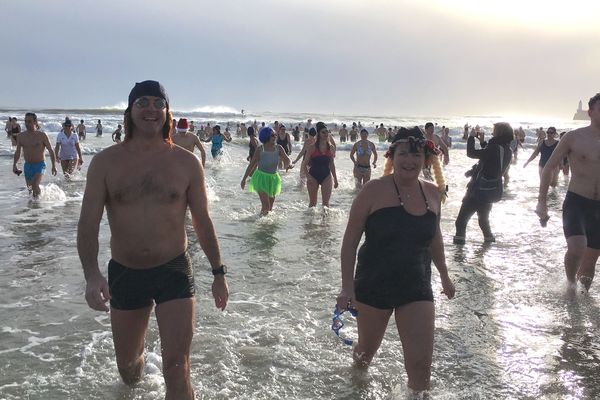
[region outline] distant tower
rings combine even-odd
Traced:
[[[574,115],[573,120],[588,120],[590,119],[588,114],[587,111],[583,110],[582,106],[582,102],[580,99],[579,103],[578,108],[575,114]]]

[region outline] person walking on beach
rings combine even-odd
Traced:
[[[206,153],[203,146],[198,137],[188,130],[188,122],[186,118],[182,118],[178,120],[177,129],[177,133],[172,137],[173,143],[193,153],[195,148],[199,149],[201,156],[202,166],[206,165],[205,164],[206,158]]]
[[[112,137],[112,141],[118,144],[119,143],[121,143],[122,129],[122,125],[120,124],[118,124],[117,129],[113,132]]]
[[[41,180],[46,168],[45,159],[45,149],[49,153],[52,165],[51,171],[53,176],[57,174],[55,154],[51,146],[48,136],[43,132],[38,130],[37,117],[35,113],[27,112],[25,116],[26,131],[18,135],[13,165],[13,172],[18,175],[24,172],[27,187],[33,195],[34,199],[38,198],[41,192],[40,186]],[[24,171],[18,170],[17,166],[22,149],[25,161],[24,166]]]
[[[21,131],[21,127],[19,123],[18,125],[17,119],[16,117],[12,117],[10,124],[10,129],[9,133],[11,141],[12,146],[17,146],[17,137]]]
[[[301,158],[302,160],[301,166],[299,174],[299,183],[302,187],[306,182],[306,178],[308,171],[306,167],[301,167],[304,165],[303,162],[306,157],[307,151],[314,144],[316,140],[316,130],[314,127],[310,129],[304,142],[302,150],[299,152],[295,160],[290,164],[292,169]]]
[[[353,357],[356,367],[367,368],[375,355],[383,339],[390,317],[394,315],[404,354],[404,364],[408,377],[408,388],[417,391],[429,390],[434,339],[434,298],[431,283],[431,261],[439,272],[444,293],[450,300],[455,294],[455,287],[448,274],[440,225],[441,202],[445,188],[441,166],[433,142],[426,141],[420,127],[409,129],[401,128],[394,138],[385,156],[386,160],[383,177],[368,182],[353,201],[342,243],[341,256],[341,290],[337,298],[337,310],[357,309],[358,341],[353,350]],[[435,173],[442,181],[435,184],[418,179],[421,170],[425,163],[432,163]],[[366,239],[357,254],[357,249],[364,231]]]
[[[277,143],[278,135],[269,127],[265,127],[260,130],[259,135],[259,139],[262,144],[255,152],[246,170],[241,182],[241,189],[245,188],[247,178],[250,177],[249,187],[249,191],[258,193],[261,203],[261,216],[267,215],[272,209],[275,198],[281,191],[281,178],[277,171],[279,165],[283,164],[286,169],[290,166],[290,160],[283,146]]]
[[[444,161],[444,165],[449,164],[449,150],[446,144],[442,141],[440,137],[434,133],[434,124],[431,122],[427,122],[425,125],[425,136],[427,140],[431,140],[442,152]]]
[[[449,134],[449,128],[445,127],[443,127],[441,132],[442,134],[440,138],[443,143],[445,144],[448,149],[452,147],[452,138]]]
[[[303,160],[301,168],[304,169],[309,166],[307,178],[307,188],[309,195],[309,207],[315,207],[317,202],[318,190],[320,186],[323,206],[329,207],[329,202],[333,188],[338,188],[338,183],[334,161],[335,155],[335,149],[330,143],[330,134],[324,122],[317,122],[316,129],[317,133],[315,143],[307,148],[306,154]]]
[[[368,132],[366,129],[362,129],[360,133],[362,139],[354,144],[350,153],[350,158],[354,164],[353,175],[354,173],[356,188],[358,189],[362,188],[364,184],[370,180],[371,176],[371,158],[373,155],[373,168],[376,168],[376,163],[378,157],[375,144],[367,139],[368,137]],[[358,157],[355,159],[355,155]]]
[[[249,154],[247,158],[247,161],[251,161],[253,158],[255,152],[259,146],[259,143],[256,137],[256,134],[253,126],[251,126],[247,128],[247,134],[249,137]]]
[[[286,128],[284,124],[279,124],[277,134],[277,139],[276,143],[282,147],[287,155],[291,155],[292,151],[292,142],[290,134],[286,132]],[[284,163],[284,159],[280,157],[279,168],[281,169],[285,168]]]
[[[7,135],[7,138],[10,138],[11,128],[12,121],[12,117],[9,116],[5,125],[5,131]]]
[[[571,176],[562,209],[563,229],[567,244],[567,249],[564,259],[566,278],[572,289],[578,279],[588,291],[594,278],[596,264],[600,255],[600,92],[588,101],[589,108],[588,112],[591,122],[589,126],[581,128],[568,132],[560,142],[543,169],[539,190],[538,202],[536,208],[536,212],[543,227],[548,219],[547,198],[548,188],[551,183],[555,169],[563,162],[564,157],[568,158],[571,171]]]
[[[540,154],[540,157],[538,170],[540,178],[541,179],[542,172],[551,155],[555,150],[559,142],[556,138],[557,134],[557,131],[555,127],[549,127],[546,132],[547,138],[539,141],[536,148],[528,160],[523,165],[524,168]],[[550,184],[552,187],[556,187],[560,170],[560,166],[556,166],[552,173],[552,178]]]
[[[477,133],[476,129],[472,130],[467,142],[467,154],[469,158],[479,159],[478,163],[465,175],[472,177],[467,186],[467,190],[455,222],[456,232],[452,242],[456,244],[465,244],[466,228],[471,217],[477,212],[479,225],[484,235],[484,243],[495,242],[495,238],[491,231],[489,217],[493,204],[479,195],[479,184],[481,176],[488,180],[501,180],[511,161],[512,154],[509,145],[514,138],[513,128],[507,123],[494,123],[493,136],[489,142],[485,142],[483,132]],[[475,140],[476,136],[480,141],[481,149],[475,149]],[[500,189],[503,185],[499,181]]]
[[[212,129],[208,128],[213,133],[207,137],[206,142],[212,142],[211,150],[211,154],[214,160],[220,157],[223,153],[222,149],[223,141],[231,142],[232,140],[231,136],[226,131],[224,135],[221,133],[219,125],[215,125]]]
[[[125,138],[122,144],[108,147],[96,155],[90,163],[78,227],[77,246],[86,282],[85,298],[91,309],[108,312],[106,302],[110,300],[110,316],[118,370],[124,382],[131,386],[140,380],[144,367],[144,340],[151,312],[154,305],[161,343],[163,373],[166,386],[166,399],[190,400],[194,398],[190,377],[190,348],[195,326],[195,289],[191,259],[187,252],[186,217],[189,208],[199,243],[206,255],[214,276],[212,291],[216,307],[221,310],[225,309],[228,299],[228,289],[217,237],[209,214],[203,167],[197,157],[178,146],[172,144],[170,135],[172,119],[167,95],[162,85],[155,81],[144,81],[135,85],[128,97],[128,106],[125,112]],[[108,266],[108,283],[98,267],[99,225],[106,207],[111,237],[111,259]]]
[[[379,142],[382,143],[387,141],[387,129],[385,128],[383,123],[381,123],[374,131],[373,133],[377,135]]]
[[[96,137],[102,137],[103,133],[103,128],[100,118],[96,126]]]
[[[78,135],[72,131],[72,124],[70,120],[63,123],[63,131],[57,134],[55,150],[55,154],[61,165],[63,174],[67,179],[72,175],[77,167],[82,165],[83,161],[79,141]]]
[[[345,143],[347,140],[348,135],[348,131],[346,127],[346,124],[342,124],[342,128],[340,129],[338,133],[339,135],[340,143]]]
[[[77,125],[77,134],[80,141],[84,141],[87,133],[85,124],[84,123],[84,119],[80,120],[80,124]]]

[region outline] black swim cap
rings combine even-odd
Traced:
[[[167,104],[167,110],[169,107],[169,100],[165,90],[163,86],[159,82],[151,80],[147,80],[145,81],[136,83],[134,87],[131,91],[128,98],[128,106],[125,112],[129,111],[132,105],[137,98],[144,96],[152,96],[164,99]]]
[[[317,122],[316,127],[317,134],[318,133],[320,133],[320,131],[327,128],[327,125],[325,123],[321,122]]]

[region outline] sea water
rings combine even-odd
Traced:
[[[224,262],[229,266],[230,301],[224,313],[215,308],[210,292],[212,276],[188,219],[189,250],[194,263],[197,292],[196,325],[191,354],[191,377],[199,399],[409,399],[400,341],[392,318],[380,349],[367,373],[353,369],[351,351],[330,329],[333,307],[340,288],[340,245],[355,192],[348,144],[340,145],[335,159],[340,188],[333,190],[330,208],[307,209],[308,197],[295,169],[282,173],[283,189],[270,215],[259,219],[260,203],[257,195],[240,190],[240,182],[246,168],[247,138],[237,138],[224,145],[225,155],[219,163],[207,157],[206,173],[211,215],[217,232]],[[412,126],[430,120],[449,127],[455,144],[450,153],[451,163],[444,168],[450,195],[443,208],[441,223],[450,275],[456,284],[456,299],[446,300],[435,268],[432,277],[436,306],[436,322],[431,399],[592,399],[600,396],[600,304],[595,284],[589,294],[566,295],[563,259],[565,249],[560,212],[569,178],[562,177],[549,195],[550,222],[542,229],[534,213],[539,179],[536,165],[521,167],[535,145],[534,128],[555,124],[560,131],[579,126],[568,121],[510,121],[527,129],[526,147],[510,170],[511,178],[503,200],[492,207],[491,226],[498,242],[485,245],[475,217],[469,223],[466,246],[452,245],[454,224],[467,183],[464,173],[475,162],[467,158],[461,130],[464,123],[481,124],[489,133],[496,117],[420,118],[308,115],[304,114],[218,115],[175,113],[196,121],[197,128],[203,122],[219,123],[280,120],[289,126],[311,118],[333,124],[359,122],[370,128],[377,124]],[[146,363],[144,379],[132,389],[121,382],[115,363],[109,315],[89,309],[84,300],[85,285],[76,249],[76,232],[87,167],[93,154],[112,144],[110,135],[123,115],[113,110],[39,111],[42,128],[49,133],[52,144],[65,116],[88,123],[88,137],[82,144],[84,159],[83,170],[67,181],[60,172],[55,178],[46,169],[40,201],[32,202],[22,177],[12,174],[12,149],[7,138],[0,145],[0,329],[0,399],[158,399],[164,396],[159,335],[153,316],[146,337]],[[101,222],[99,262],[103,273],[110,258],[108,225],[105,216]],[[381,159],[372,176],[380,176],[386,144],[373,137]],[[345,313],[346,335],[354,336],[355,321]],[[104,136],[96,139],[94,127],[96,119],[103,119]],[[0,111],[0,121],[12,114],[22,120],[24,111]],[[302,147],[295,142],[293,158]]]

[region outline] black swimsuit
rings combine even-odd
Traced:
[[[288,136],[287,133],[285,139],[280,139],[279,135],[277,136],[277,140],[276,142],[277,144],[282,146],[286,153],[286,154],[290,155],[291,153],[290,149],[289,148]]]
[[[392,309],[415,301],[433,301],[431,282],[431,255],[429,247],[437,230],[437,215],[430,209],[420,182],[420,187],[427,209],[424,215],[412,215],[405,210],[402,200],[400,206],[388,207],[377,210],[368,216],[365,227],[365,241],[358,253],[357,268],[354,283],[356,300],[379,309]]]
[[[315,149],[311,156],[310,163],[309,174],[319,183],[317,184],[322,184],[325,179],[331,175],[330,163],[333,158],[332,152],[328,149],[325,153],[321,153],[319,149]]]

